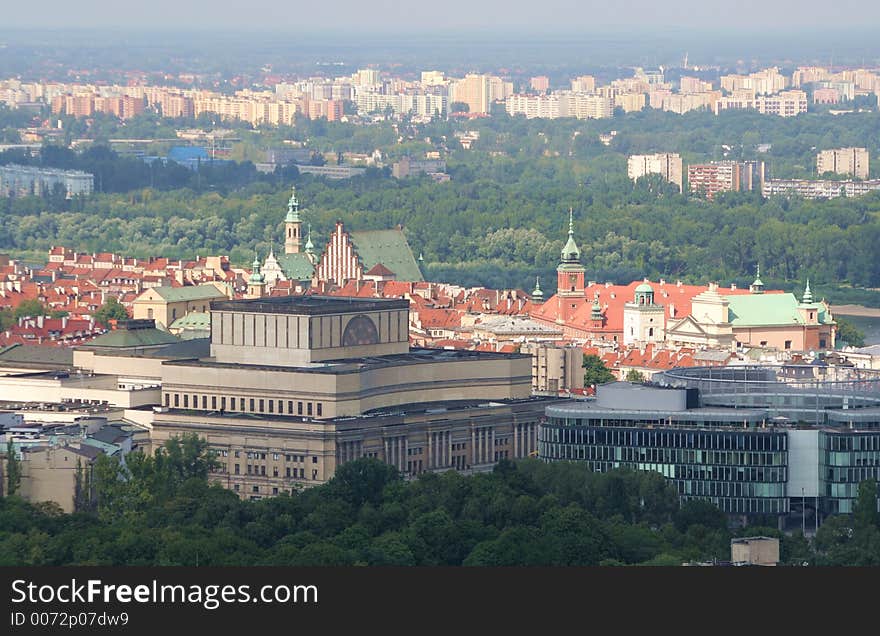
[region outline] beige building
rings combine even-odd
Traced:
[[[78,469],[85,475],[90,473],[92,464],[102,451],[84,444],[79,446],[47,446],[24,448],[21,454],[21,480],[18,495],[30,502],[54,502],[66,513],[74,513],[74,502],[76,490],[76,477]]]
[[[532,343],[523,343],[520,352],[532,355],[532,391],[536,394],[558,395],[562,393],[578,392],[584,389],[583,351],[580,347],[562,346],[546,343]]]
[[[869,175],[869,153],[867,148],[858,148],[852,147],[824,150],[817,153],[817,174],[821,175],[829,172],[842,175],[850,175],[860,179],[867,179]]]
[[[778,538],[762,537],[748,537],[731,539],[731,562],[735,564],[761,566],[777,566],[780,559],[780,543]]]
[[[329,480],[339,464],[362,456],[378,457],[410,475],[429,470],[483,470],[504,458],[525,457],[536,448],[537,424],[546,401],[531,397],[531,357],[524,354],[410,349],[408,339],[408,301],[312,296],[212,302],[212,341],[210,358],[164,362],[162,369],[163,406],[153,419],[153,444],[160,444],[171,435],[193,431],[207,438],[223,465],[214,478],[244,497],[262,497]]]
[[[219,300],[227,298],[227,293],[218,286],[213,284],[206,285],[175,287],[155,287],[146,290],[132,302],[134,319],[152,319],[156,321],[156,326],[162,329],[166,329],[176,320],[185,316],[191,312],[208,313],[211,300]]]
[[[452,94],[450,98],[450,103],[459,102],[467,104],[470,113],[477,113],[488,114],[491,108],[490,87],[490,79],[488,75],[469,74],[464,78],[454,83],[451,88]]]
[[[629,178],[634,181],[648,174],[659,174],[666,180],[677,185],[680,191],[682,190],[682,159],[678,153],[660,153],[648,155],[630,155],[627,162],[627,173]]]

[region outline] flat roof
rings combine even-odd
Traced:
[[[243,312],[304,315],[315,315],[398,309],[409,309],[409,301],[405,299],[386,299],[308,295],[306,296],[288,296],[226,301],[211,301],[210,306],[212,311],[222,310]]]
[[[602,407],[597,404],[595,400],[576,400],[566,404],[549,406],[546,412],[547,416],[576,418],[581,417],[607,417],[611,419],[641,419],[687,421],[703,421],[715,419],[727,421],[762,420],[768,418],[768,411],[764,409],[748,409],[713,407],[702,407],[683,410],[655,409],[617,409]]]
[[[192,366],[219,368],[258,370],[299,373],[338,374],[361,372],[366,369],[415,364],[477,360],[498,360],[518,358],[531,358],[530,354],[488,352],[482,351],[434,349],[410,349],[409,353],[393,354],[382,356],[337,359],[319,362],[309,366],[280,366],[253,364],[218,362],[211,358],[195,360],[176,360],[163,362],[163,365]]]

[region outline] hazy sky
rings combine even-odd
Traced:
[[[790,35],[793,30],[880,28],[880,2],[873,0],[735,0],[535,0],[430,0],[421,2],[410,0],[242,0],[232,2],[228,0],[150,0],[146,2],[123,2],[103,0],[41,0],[35,3],[22,0],[4,0],[0,20],[0,29],[31,28],[89,28],[124,27],[132,29],[224,29],[348,32],[441,31],[516,31],[549,34],[555,31],[594,32],[608,27],[618,31],[669,28],[691,30],[774,32]]]

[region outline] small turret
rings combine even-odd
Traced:
[[[809,282],[807,278],[805,290],[802,299],[802,304],[812,304],[814,301]]]
[[[301,229],[302,221],[299,215],[299,205],[294,186],[288,204],[288,211],[285,220],[285,254],[299,253],[301,250]]]
[[[542,303],[544,299],[544,294],[540,287],[539,278],[540,277],[536,277],[536,284],[531,296],[533,303]]]
[[[764,294],[764,285],[760,278],[760,265],[757,265],[756,277],[750,287],[750,293],[755,294]]]

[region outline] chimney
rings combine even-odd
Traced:
[[[736,283],[731,283],[730,287],[731,291],[735,291],[737,288]]]
[[[680,288],[682,285],[681,281],[677,279],[676,286]]]

